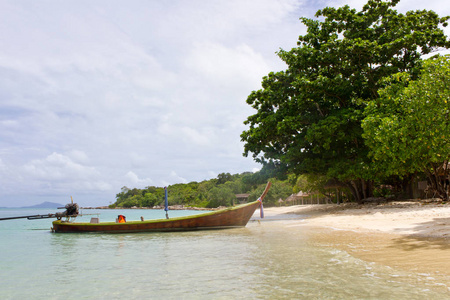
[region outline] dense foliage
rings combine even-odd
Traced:
[[[245,173],[232,175],[228,173],[219,174],[217,178],[200,182],[193,182],[185,184],[176,184],[168,186],[168,195],[169,205],[181,205],[195,207],[204,207],[213,208],[221,206],[229,206],[237,203],[236,194],[250,194],[248,201],[254,201],[260,196],[264,189],[266,184],[269,179],[258,171],[257,173]],[[149,207],[160,206],[164,204],[164,187],[149,187],[142,189],[123,187],[120,193],[116,194],[116,201],[111,207]],[[274,179],[270,179],[272,186],[264,200],[265,205],[274,205],[279,198],[285,199],[294,192],[293,184],[286,181],[282,181]]]
[[[365,133],[366,143],[371,150],[371,155],[386,176],[398,175],[403,177],[418,172],[426,174],[429,182],[439,197],[445,200],[449,200],[449,188],[447,179],[450,172],[449,164],[450,154],[450,57],[439,56],[424,61],[423,68],[418,80],[412,80],[408,73],[400,73],[392,76],[387,87],[380,91],[380,98],[369,105],[366,110],[366,117],[363,123]]]
[[[362,123],[366,106],[379,97],[379,90],[385,86],[384,78],[400,72],[408,74],[412,79],[416,79],[420,71],[422,54],[430,53],[435,47],[449,47],[450,43],[439,26],[447,26],[448,17],[441,18],[433,11],[411,11],[403,15],[392,9],[400,0],[369,0],[360,12],[346,6],[339,8],[326,8],[317,12],[318,20],[300,18],[307,27],[307,34],[299,37],[298,46],[289,51],[282,50],[277,54],[287,65],[287,69],[264,77],[262,83],[262,89],[252,92],[246,102],[258,111],[244,122],[250,127],[240,135],[245,144],[245,156],[251,153],[256,161],[276,167],[283,173],[308,174],[348,189],[357,202],[373,195],[374,181],[386,177],[369,156],[369,149],[363,137]]]

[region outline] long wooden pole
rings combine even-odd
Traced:
[[[22,216],[8,217],[0,218],[0,221],[7,220],[19,219],[23,218],[32,219],[37,219],[52,218],[56,218],[56,215],[54,214],[49,214],[47,215],[34,215]]]

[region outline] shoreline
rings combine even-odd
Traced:
[[[260,220],[261,224],[270,228],[279,226],[288,239],[290,235],[302,234],[308,237],[306,241],[325,247],[342,250],[354,257],[373,263],[420,275],[424,281],[429,281],[430,285],[445,292],[450,292],[450,204],[441,204],[423,201],[394,202],[377,205],[336,204],[326,205],[302,205],[287,207],[264,208],[264,212],[267,217],[266,221],[259,219],[259,210],[253,215],[252,220]],[[275,221],[276,225],[269,221]]]
[[[282,219],[288,216],[290,220],[297,219],[291,215],[297,215],[302,220],[302,224],[317,227],[323,227],[338,230],[344,230],[360,232],[373,232],[393,234],[405,236],[442,239],[450,242],[450,204],[440,204],[429,200],[427,201],[416,201],[394,202],[379,204],[366,204],[362,205],[352,204],[301,205],[282,207],[272,207],[263,209],[265,214],[269,219]],[[259,213],[258,211],[255,218]]]

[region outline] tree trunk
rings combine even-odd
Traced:
[[[345,185],[351,190],[353,197],[354,195],[355,200],[358,204],[362,204],[364,199],[368,198],[373,196],[373,185],[372,181],[368,181],[361,179],[357,180],[352,180],[345,183]]]
[[[449,168],[448,161],[445,161],[441,164],[436,164],[432,166],[432,171],[426,173],[428,177],[429,181],[431,185],[431,189],[435,191],[438,197],[445,201],[449,201],[449,173],[450,169]]]

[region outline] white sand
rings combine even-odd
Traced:
[[[308,217],[303,223],[307,225],[325,227],[344,230],[361,231],[372,231],[412,236],[418,236],[450,239],[450,205],[428,204],[425,202],[395,202],[379,205],[358,205],[354,204],[338,205],[303,205],[268,208],[264,209],[265,216],[269,219],[282,218],[289,214],[307,215]],[[259,215],[259,211],[255,212]]]

